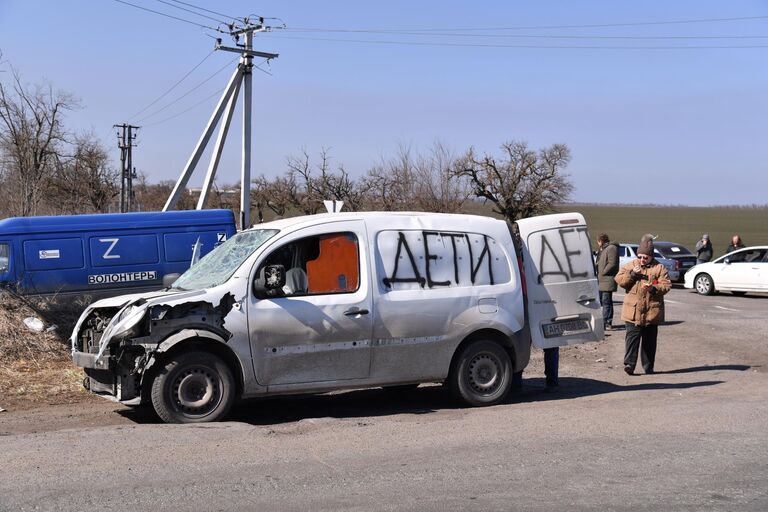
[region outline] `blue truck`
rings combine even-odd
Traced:
[[[229,210],[191,210],[183,211],[8,218],[0,221],[0,286],[25,295],[88,295],[99,297],[161,289],[163,278],[168,275],[182,273],[189,268],[197,244],[201,257],[236,233],[233,213]]]

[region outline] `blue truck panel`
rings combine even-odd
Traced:
[[[144,235],[102,236],[89,237],[91,263],[96,267],[109,267],[125,265],[159,263],[160,255],[157,236],[153,234],[142,234]]]
[[[25,240],[23,243],[24,265],[29,271],[58,270],[75,269],[84,267],[84,258],[81,238],[59,238],[57,239]]]
[[[190,264],[195,243],[200,240],[201,256],[205,255],[236,232],[233,213],[228,210],[191,210],[187,211],[83,215],[48,217],[11,218],[0,221],[0,286],[11,288],[23,294],[45,295],[66,293],[89,294],[100,297],[161,288],[164,275],[184,272]]]

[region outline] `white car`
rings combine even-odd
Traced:
[[[748,292],[768,292],[768,246],[755,246],[738,250],[725,255],[713,261],[694,266],[684,275],[684,288],[695,289],[699,294],[706,295],[712,294],[716,291],[730,291],[735,295],[742,295]]]

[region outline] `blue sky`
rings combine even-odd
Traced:
[[[634,2],[551,0],[462,2],[442,0],[369,2],[355,1],[187,1],[228,16],[260,15],[279,18],[291,29],[256,35],[255,48],[281,54],[264,72],[254,73],[253,175],[275,176],[284,173],[286,156],[300,154],[302,147],[315,156],[323,147],[356,178],[378,161],[393,156],[401,144],[425,153],[438,140],[460,155],[471,145],[481,152],[495,153],[502,141],[523,140],[536,148],[564,142],[574,156],[568,170],[576,187],[572,200],[584,202],[686,204],[691,206],[768,203],[768,128],[768,1],[638,1]],[[133,163],[153,181],[177,179],[233,69],[233,53],[215,52],[165,98],[135,117],[212,51],[212,31],[109,0],[0,0],[0,80],[7,80],[12,65],[29,84],[47,80],[80,98],[82,108],[67,115],[68,126],[92,131],[119,155],[112,125],[127,122],[142,125]],[[232,183],[239,179],[240,121],[237,113],[217,182]],[[173,0],[125,0],[134,4],[213,27],[216,22],[173,7],[191,8]],[[189,186],[200,186],[207,164],[200,165]],[[647,49],[658,47],[751,46],[744,48]],[[210,80],[173,105],[156,112],[211,76]],[[409,35],[429,29],[441,35]]]

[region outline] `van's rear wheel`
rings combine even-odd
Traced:
[[[235,394],[235,384],[231,369],[216,355],[205,352],[191,352],[181,354],[167,362],[153,381],[151,389],[151,400],[154,408],[160,418],[167,423],[185,423],[210,422],[222,419],[228,412],[234,402]]]
[[[449,377],[451,390],[456,398],[470,405],[477,406],[493,405],[502,401],[510,390],[511,382],[511,360],[509,354],[497,343],[486,340],[480,340],[471,343],[462,350]]]

